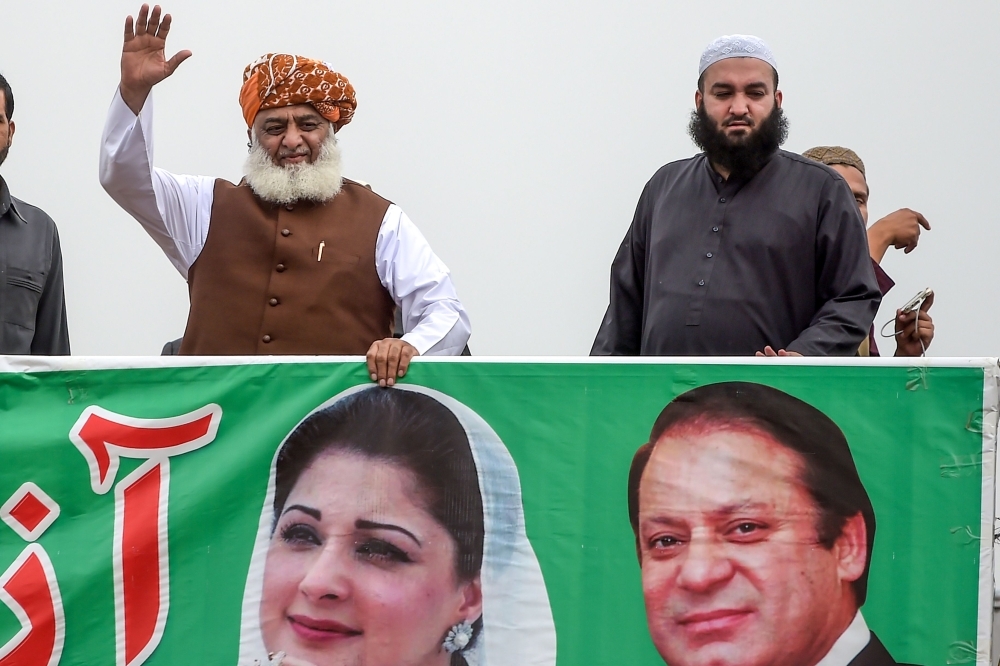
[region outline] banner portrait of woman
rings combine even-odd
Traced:
[[[275,455],[244,594],[239,664],[282,663],[286,666],[452,666],[555,665],[555,628],[540,567],[526,535],[517,468],[502,441],[482,418],[450,397],[427,388],[405,385],[387,389],[366,385],[350,388],[315,409],[287,435]]]

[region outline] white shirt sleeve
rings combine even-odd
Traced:
[[[415,347],[421,355],[461,355],[471,333],[469,318],[458,298],[447,267],[433,252],[426,240],[413,223],[397,205],[390,205],[383,220],[376,242],[376,267],[380,280],[402,312],[404,334],[402,339]]]
[[[153,112],[152,93],[146,100],[140,114],[136,117],[117,91],[109,111],[102,138],[100,160],[100,182],[110,196],[142,225],[184,277],[204,246],[207,236],[214,194],[215,179],[210,177],[178,175],[153,167],[153,149],[152,132]]]

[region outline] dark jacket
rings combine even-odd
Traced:
[[[833,169],[780,149],[758,173],[749,179],[734,177],[724,181],[712,168],[705,154],[663,166],[644,188],[631,225],[612,264],[609,306],[590,355],[713,356],[751,356],[769,346],[811,356],[854,356],[872,324],[881,299],[869,254],[864,222],[848,186]]]
[[[847,666],[913,666],[905,664],[898,664],[873,632],[872,631],[869,643]]]
[[[62,258],[58,234],[55,224],[44,211],[11,196],[6,182],[0,177],[0,354],[68,355],[70,350],[64,294]]]

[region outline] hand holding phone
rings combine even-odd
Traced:
[[[904,305],[901,307],[901,313],[907,313],[912,312],[922,306],[925,301],[932,300],[933,294],[933,290],[929,288],[926,288],[919,292]]]
[[[923,290],[916,295],[899,310],[895,322],[895,334],[897,342],[896,356],[913,357],[925,355],[927,349],[934,337],[934,325],[928,311],[934,300],[934,292],[928,288]]]

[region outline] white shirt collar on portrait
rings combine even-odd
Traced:
[[[868,645],[871,636],[870,631],[859,609],[851,624],[837,640],[829,652],[815,666],[847,666]]]

